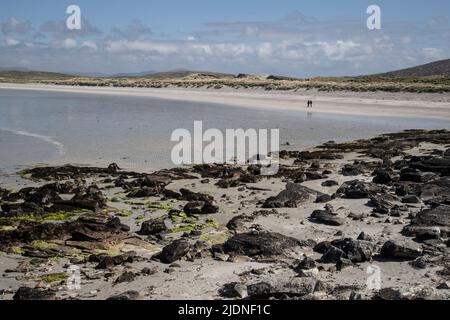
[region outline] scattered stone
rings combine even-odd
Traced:
[[[326,194],[322,194],[318,196],[317,197],[315,201],[317,203],[324,203],[328,202],[332,200],[332,197],[330,195]]]
[[[404,168],[406,169],[401,170],[400,177],[400,181],[406,181],[420,183],[427,182],[438,177],[437,175],[431,172],[422,172],[419,170],[408,168]]]
[[[137,260],[136,252],[132,251],[123,254],[114,256],[102,255],[93,255],[89,257],[89,261],[92,262],[98,262],[97,266],[94,268],[99,269],[107,269],[111,268],[115,266],[121,265],[125,263],[132,263],[136,260]]]
[[[151,219],[143,222],[141,226],[141,228],[138,232],[138,234],[143,235],[153,235],[163,233],[167,231],[168,230],[166,224],[165,226],[164,218],[158,218],[156,219]]]
[[[345,253],[340,249],[336,247],[331,245],[325,252],[319,261],[322,263],[337,263],[341,258],[341,257],[345,256]]]
[[[332,180],[327,180],[323,182],[322,182],[321,186],[328,187],[336,186],[340,184],[336,181]]]
[[[417,258],[422,255],[423,249],[414,243],[406,241],[394,241],[390,240],[385,243],[381,249],[380,254],[383,258],[401,260],[412,260]]]
[[[130,291],[127,291],[117,295],[114,295],[106,299],[107,300],[138,300],[140,299],[140,295],[139,292],[132,290],[128,290]]]
[[[222,288],[219,290],[219,294],[224,297],[231,298],[238,298],[243,299],[247,297],[248,295],[246,286],[237,282],[232,282],[230,283],[224,284]]]
[[[158,259],[162,262],[168,264],[172,263],[180,259],[186,255],[189,251],[190,249],[190,245],[187,241],[182,239],[178,239],[163,248],[162,252],[155,256]]]
[[[417,196],[413,195],[407,195],[402,198],[402,203],[412,204],[416,204],[421,202],[421,201]]]
[[[316,210],[311,214],[310,218],[314,221],[328,225],[335,226],[340,226],[344,224],[345,224],[345,219],[338,217],[337,216],[330,213],[326,210]]]
[[[147,275],[151,275],[155,274],[159,272],[159,267],[156,266],[151,268],[147,267],[144,267],[141,271],[142,274]]]
[[[336,267],[337,271],[340,271],[346,268],[354,266],[351,260],[344,258],[340,258],[336,263]]]
[[[410,265],[417,269],[425,269],[427,266],[427,264],[423,257],[422,257],[417,258],[417,259],[410,262]]]
[[[336,192],[336,195],[340,197],[345,197],[349,199],[358,199],[369,198],[370,195],[374,195],[381,192],[382,188],[378,185],[371,183],[361,181],[357,180],[354,180],[343,183]]]
[[[357,240],[362,240],[371,242],[372,241],[373,241],[372,237],[364,232],[362,232],[358,235]]]
[[[315,200],[321,193],[306,187],[300,184],[294,183],[288,183],[285,190],[281,191],[277,196],[268,198],[263,204],[263,208],[296,208],[299,204]]]
[[[301,270],[309,270],[317,267],[316,261],[312,259],[313,258],[305,257],[294,269],[295,272],[299,272]]]
[[[36,288],[22,287],[20,287],[16,292],[13,297],[13,300],[55,300],[55,294],[53,291]]]
[[[133,272],[128,271],[123,273],[115,280],[115,282],[113,283],[117,284],[125,282],[131,282],[135,280],[136,276]]]
[[[206,214],[212,214],[217,213],[219,209],[216,205],[211,202],[207,201],[191,201],[184,206],[183,210],[187,215]]]
[[[259,299],[280,298],[284,296],[291,297],[303,297],[314,293],[317,284],[317,280],[312,277],[295,277],[295,278],[283,280],[276,281],[275,283],[271,283],[263,281],[253,284],[247,286],[247,291],[250,299]]]
[[[450,288],[450,283],[448,282],[443,282],[439,284],[436,288],[436,289],[443,290],[449,290]]]
[[[285,256],[288,250],[301,246],[305,246],[306,244],[294,238],[285,236],[279,233],[265,232],[258,232],[254,233],[250,232],[248,233],[236,234],[225,242],[223,246],[223,249],[225,253],[236,255],[257,256]]]
[[[385,169],[379,169],[375,171],[375,175],[373,179],[373,183],[380,184],[388,184],[396,179],[392,171]]]

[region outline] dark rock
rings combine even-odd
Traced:
[[[249,296],[254,298],[255,297],[265,297],[269,296],[272,291],[272,287],[269,283],[265,282],[257,282],[259,283],[252,284],[247,286],[247,291]]]
[[[187,241],[182,239],[178,239],[163,248],[162,252],[157,255],[156,254],[156,258],[160,260],[162,262],[168,264],[172,263],[180,259],[186,255],[189,251],[190,250],[190,246],[188,242]]]
[[[312,220],[321,223],[328,225],[335,226],[339,226],[345,224],[345,219],[338,217],[337,216],[332,214],[325,210],[315,210],[310,216]]]
[[[131,282],[135,280],[136,276],[133,272],[127,271],[123,273],[115,280],[115,282],[113,283],[117,284],[125,282]]]
[[[159,268],[157,267],[148,268],[150,267],[144,267],[141,271],[141,273],[148,276],[148,275],[152,275],[157,273],[159,272]]]
[[[141,188],[135,188],[128,193],[127,196],[127,197],[132,198],[140,198],[156,196],[160,193],[159,189],[154,187],[143,187]]]
[[[141,297],[140,296],[139,292],[133,290],[129,290],[120,294],[112,296],[106,299],[107,300],[137,300]]]
[[[439,284],[436,288],[436,289],[443,290],[449,290],[450,288],[450,283],[448,282],[443,282]]]
[[[331,245],[319,260],[322,263],[337,263],[340,259],[341,257],[345,256],[345,253],[340,249],[336,247]]]
[[[184,206],[183,210],[187,215],[206,214],[210,214],[217,213],[219,208],[211,202],[207,201],[191,201]]]
[[[336,181],[332,180],[327,180],[323,182],[322,182],[321,186],[328,187],[336,186],[340,184]]]
[[[418,157],[411,159],[410,167],[414,169],[436,173],[444,175],[450,175],[450,157],[446,156],[447,157]]]
[[[314,246],[313,250],[316,252],[323,254],[331,247],[331,242],[327,241],[323,241]]]
[[[230,253],[238,255],[257,256],[280,256],[285,255],[288,249],[293,249],[296,247],[305,245],[306,244],[294,238],[288,237],[278,233],[266,232],[258,232],[256,233],[248,233],[236,234],[225,242],[223,246],[223,251],[226,253]]]
[[[355,176],[363,174],[364,172],[365,171],[363,166],[356,164],[350,165],[346,164],[342,169],[341,172],[343,176]]]
[[[322,195],[318,195],[315,201],[317,203],[324,203],[328,202],[332,200],[332,197],[330,195],[326,194],[320,194]]]
[[[263,208],[281,208],[285,207],[292,208],[296,208],[299,204],[314,200],[322,193],[311,189],[296,183],[289,183],[286,185],[286,189],[279,193],[277,196],[268,198],[263,204]]]
[[[443,202],[449,199],[450,195],[450,177],[442,177],[444,178],[437,179],[426,183],[426,184],[422,185],[418,193],[421,199],[426,200],[435,200],[438,202]]]
[[[310,270],[316,268],[317,264],[316,264],[315,260],[312,259],[308,257],[305,257],[294,269],[294,271],[298,272],[301,270]]]
[[[97,186],[93,185],[87,188],[83,188],[78,191],[70,200],[63,200],[55,201],[53,207],[57,210],[66,210],[67,208],[80,209],[85,209],[94,211],[106,207],[107,200],[104,196],[100,189]]]
[[[372,241],[373,241],[372,237],[364,232],[362,232],[358,235],[357,240],[362,240],[371,242]]]
[[[215,185],[219,187],[220,188],[228,189],[229,188],[235,188],[244,185],[240,180],[236,179],[220,179]]]
[[[223,285],[223,287],[219,290],[219,294],[224,297],[231,298],[240,298],[242,299],[247,297],[247,287],[244,285],[237,282],[230,282],[232,283],[227,283]]]
[[[421,201],[417,196],[413,195],[407,195],[403,197],[401,201],[402,201],[402,203],[412,204],[416,204],[421,202]]]
[[[282,281],[278,281],[275,283],[261,282],[253,284],[247,286],[247,291],[250,299],[267,299],[271,298],[294,297],[303,297],[314,293],[316,286],[318,281],[311,277],[298,277],[289,279]]]
[[[402,231],[404,235],[409,236],[415,236],[415,240],[418,241],[424,241],[432,239],[440,239],[441,235],[441,231],[440,228],[435,226],[431,227],[417,227],[409,225],[405,227]]]
[[[30,175],[32,179],[45,180],[65,180],[88,177],[95,175],[108,174],[120,174],[116,171],[120,169],[115,164],[111,164],[108,168],[88,167],[84,167],[68,165],[63,166],[51,167],[38,167],[24,170],[20,173],[27,175]],[[129,172],[123,172],[131,175],[135,175],[135,173]]]
[[[239,215],[234,217],[227,223],[226,227],[230,230],[234,231],[245,230],[244,222],[250,222],[254,220],[256,218],[252,216],[243,215]]]
[[[419,183],[430,181],[430,180],[438,177],[437,175],[431,172],[421,172],[421,171],[409,168],[404,168],[400,173],[400,181],[407,181]]]
[[[373,179],[373,183],[380,184],[387,184],[397,179],[395,177],[393,173],[394,172],[384,169],[379,169],[375,171],[375,175]]]
[[[214,202],[214,198],[210,195],[203,193],[197,193],[187,189],[183,188],[181,189],[180,190],[181,196],[181,200],[190,201],[197,201],[210,202]]]
[[[380,253],[381,257],[389,259],[400,260],[412,260],[417,258],[422,255],[423,251],[421,247],[415,244],[405,241],[401,241],[403,242],[389,240],[385,243],[381,249]]]
[[[348,267],[352,267],[353,265],[352,261],[349,259],[343,258],[341,257],[336,263],[336,267],[337,271],[341,271],[346,268]]]
[[[427,267],[427,263],[426,262],[422,257],[417,258],[417,259],[410,262],[411,266],[412,266],[417,269],[425,269]]]
[[[53,291],[40,289],[38,288],[20,287],[16,292],[13,297],[13,300],[55,300],[55,294]]]
[[[165,226],[164,218],[157,218],[155,219],[151,219],[143,222],[141,226],[141,228],[138,232],[138,234],[143,235],[150,235],[159,234],[167,231],[168,230],[166,224]]]
[[[439,227],[442,232],[448,233],[450,228],[450,206],[444,205],[440,205],[436,207],[431,209],[425,209],[420,212],[413,218],[411,222],[411,226],[426,227]]]
[[[106,171],[106,172],[110,174],[114,174],[121,170],[117,164],[115,163],[110,164],[107,168]]]
[[[136,254],[134,251],[130,251],[120,255],[112,256],[105,255],[95,256],[90,256],[89,259],[92,262],[99,262],[95,269],[106,269],[111,268],[115,266],[121,265],[125,263],[133,263],[137,258]]]
[[[395,206],[395,205],[391,203],[382,195],[377,194],[375,195],[371,195],[369,196],[370,200],[368,204],[373,207],[374,207],[373,212],[379,213],[382,214],[389,214],[391,211]]]
[[[374,195],[381,192],[382,188],[376,184],[364,182],[357,180],[354,180],[343,183],[340,187],[336,192],[336,196],[345,197],[351,199],[360,199],[367,198],[371,195]]]
[[[375,296],[374,298],[376,299],[383,300],[405,300],[404,296],[403,295],[399,290],[392,288],[383,288],[379,290],[379,291]]]
[[[349,238],[334,240],[331,243],[334,247],[338,248],[346,254],[342,257],[348,259],[354,263],[370,261],[375,251],[375,245],[370,242],[362,240],[355,240]]]

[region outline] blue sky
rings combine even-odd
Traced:
[[[381,72],[450,57],[450,1],[442,0],[413,1],[399,0],[344,0],[340,1],[286,0],[191,0],[146,1],[142,0],[116,1],[112,0],[43,0],[39,1],[16,0],[0,2],[0,67],[19,67],[37,70],[111,73],[171,70],[179,68],[239,73],[281,74],[302,77],[334,75],[352,75]],[[65,27],[66,9],[72,3],[82,8],[82,30],[69,30]],[[382,30],[368,30],[366,26],[366,8],[373,3],[381,7]]]

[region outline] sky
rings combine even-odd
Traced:
[[[407,1],[403,0],[222,0],[127,0],[42,0],[38,1],[20,0],[0,0],[0,68],[21,68],[44,71],[112,74],[150,71],[187,70],[284,75],[305,78],[317,76],[334,76],[372,74],[413,66],[450,57],[450,0]],[[81,10],[81,30],[69,30],[65,24],[70,15],[66,12],[68,5],[77,5]],[[370,15],[366,12],[369,5],[378,5],[381,11],[381,30],[369,30],[366,22]]]

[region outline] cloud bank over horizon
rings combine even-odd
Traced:
[[[39,21],[33,17],[28,18],[26,12],[0,17],[0,68],[14,67],[45,71],[105,73],[110,74],[127,72],[160,71],[183,69],[237,73],[280,74],[299,77],[371,74],[412,66],[450,57],[450,25],[448,12],[439,8],[439,1],[429,1],[431,5],[436,2],[436,15],[422,15],[415,19],[385,19],[381,30],[368,30],[366,26],[367,15],[359,9],[359,18],[345,15],[340,16],[312,15],[300,10],[291,10],[283,15],[268,15],[264,18],[249,16],[244,19],[222,19],[218,16],[204,17],[202,23],[193,23],[184,28],[182,22],[172,21],[178,28],[164,27],[159,23],[152,25],[152,19],[144,19],[129,13],[123,21],[96,24],[96,12],[82,9],[82,26],[80,30],[67,30],[64,12],[53,19]]]

